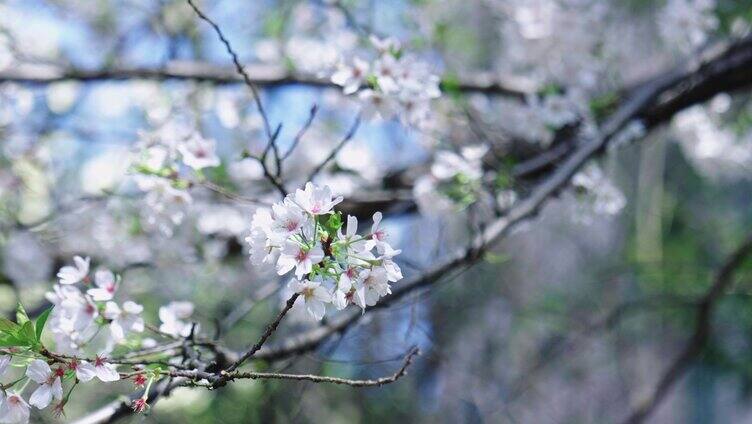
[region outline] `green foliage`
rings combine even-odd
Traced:
[[[742,19],[748,23],[752,23],[752,0],[728,0],[724,1],[719,1],[715,11],[719,21],[719,31],[725,34],[730,33],[734,22],[738,19]]]
[[[329,217],[326,221],[322,223],[322,227],[333,240],[336,236],[337,232],[343,227],[342,214],[339,210],[329,215]]]
[[[597,120],[601,120],[611,112],[613,111],[617,104],[619,99],[619,95],[615,92],[608,92],[593,98],[590,102],[589,106],[591,111]]]
[[[440,85],[441,91],[456,99],[462,96],[462,93],[460,87],[460,81],[459,77],[455,74],[449,73],[442,78]]]
[[[23,306],[19,303],[16,313],[16,323],[6,318],[0,318],[0,347],[19,347],[37,350],[41,349],[41,336],[46,323],[52,308],[47,309],[39,316],[35,322],[31,320]]]

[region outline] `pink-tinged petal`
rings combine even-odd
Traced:
[[[26,374],[30,379],[37,383],[41,384],[46,382],[51,374],[51,370],[48,364],[44,360],[36,359],[27,367]]]

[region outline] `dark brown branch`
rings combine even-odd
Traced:
[[[243,364],[246,360],[250,358],[259,351],[267,340],[276,330],[282,320],[292,307],[299,296],[299,293],[294,293],[287,301],[285,305],[274,320],[269,324],[264,332],[257,342],[253,345],[238,359],[226,369],[227,373],[234,371]]]
[[[117,67],[95,70],[46,66],[23,65],[13,68],[0,71],[0,83],[7,82],[36,85],[44,85],[64,81],[97,82],[139,80],[186,80],[210,83],[218,85],[245,83],[245,78],[237,74],[235,69],[206,62],[194,61],[172,61],[159,68],[127,67]],[[320,87],[334,87],[340,89],[328,79],[297,71],[293,72],[283,65],[254,63],[242,66],[251,82],[258,87],[271,87],[289,85],[302,85]],[[489,71],[461,76],[458,83],[451,87],[462,92],[507,96],[521,99],[535,91],[535,87],[517,82],[504,82]],[[513,85],[522,86],[522,89],[513,87]]]
[[[748,44],[749,37],[744,43],[750,59],[726,64],[729,56],[724,53],[708,58],[699,66],[683,66],[666,73],[641,86],[601,126],[600,133],[593,139],[577,143],[578,147],[532,190],[531,194],[511,208],[508,213],[490,224],[473,242],[471,246],[457,251],[420,274],[402,281],[392,294],[383,298],[374,308],[383,308],[418,289],[435,283],[452,270],[471,265],[479,260],[487,249],[503,237],[517,224],[534,216],[542,205],[567,185],[571,177],[591,158],[603,152],[609,140],[629,123],[662,99],[664,95],[691,80],[702,80],[701,75],[711,79],[718,77],[716,73],[707,71],[722,68],[747,70],[745,79],[739,79],[737,89],[752,82],[752,45]],[[325,325],[290,338],[278,346],[262,350],[255,356],[259,359],[280,359],[314,349],[331,336],[342,332],[359,320],[362,314],[352,311],[341,315]]]
[[[711,332],[712,315],[719,299],[724,292],[734,282],[733,277],[737,271],[748,257],[752,255],[752,235],[750,235],[731,255],[717,273],[712,284],[698,304],[695,322],[694,330],[688,342],[662,375],[653,389],[651,396],[636,407],[624,422],[626,424],[638,424],[645,421],[665,398],[671,389],[688,370],[699,357],[707,345]]]

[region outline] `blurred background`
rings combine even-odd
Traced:
[[[392,374],[411,345],[424,351],[404,379],[386,387],[361,389],[299,382],[241,381],[217,391],[181,388],[147,414],[125,418],[125,422],[275,422],[350,423],[417,422],[618,423],[646,396],[691,335],[696,311],[692,304],[712,283],[712,275],[752,226],[752,103],[748,92],[719,94],[708,103],[691,107],[637,141],[610,148],[595,171],[608,188],[595,193],[567,190],[519,227],[478,264],[375,312],[315,351],[282,362],[256,364],[259,369],[365,378]],[[248,196],[271,196],[260,169],[241,153],[264,148],[261,122],[246,87],[234,80],[230,58],[209,27],[181,0],[4,0],[0,6],[0,310],[9,314],[20,300],[29,309],[40,308],[59,268],[78,253],[122,273],[124,294],[144,305],[147,322],[157,322],[158,307],[172,300],[192,300],[196,306],[194,317],[207,335],[222,330],[224,343],[239,350],[253,339],[281,306],[284,281],[250,266],[244,241],[255,206],[197,190],[182,222],[166,231],[146,225],[142,195],[130,179],[128,158],[141,137],[177,115],[217,142],[222,165],[206,172],[212,181]],[[353,199],[395,187],[413,197],[411,183],[429,168],[436,149],[511,138],[526,140],[531,149],[548,147],[557,133],[531,96],[545,102],[549,93],[563,93],[558,119],[574,110],[585,125],[595,125],[618,91],[666,70],[712,40],[747,35],[752,17],[752,2],[731,0],[440,0],[256,1],[206,0],[200,3],[226,34],[242,61],[273,76],[287,72],[325,82],[343,56],[357,55],[364,43],[363,31],[396,37],[442,78],[443,97],[432,103],[433,119],[427,125],[408,126],[394,120],[367,120],[318,181]],[[653,423],[752,423],[752,263],[720,301],[707,347],[651,417]],[[263,85],[262,96],[272,121],[283,124],[279,143],[288,147],[316,103],[318,116],[288,161],[285,177],[290,187],[296,187],[353,124],[356,102],[333,86],[293,82]],[[468,241],[468,222],[487,212],[468,203],[434,210],[429,199],[417,199],[417,207],[394,201],[383,207],[393,246],[403,250],[400,264],[408,277]],[[68,419],[76,418],[133,389],[124,381],[109,392],[83,387],[66,409]],[[219,73],[225,80],[95,76],[98,69],[168,69]],[[461,89],[459,81],[493,79],[522,91],[523,99]],[[273,338],[279,340],[313,325],[298,313]],[[31,420],[55,421],[43,413]]]

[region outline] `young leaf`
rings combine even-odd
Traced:
[[[25,309],[21,303],[18,303],[16,313],[16,319],[18,324],[20,325],[24,325],[25,323],[30,321],[30,320],[27,313]]]
[[[34,330],[34,324],[30,321],[26,321],[21,327],[21,329],[18,334],[19,338],[25,342],[25,345],[31,345],[35,344],[36,340],[36,334]]]
[[[13,334],[18,330],[19,326],[15,323],[6,318],[2,317],[0,317],[0,333]]]
[[[41,340],[41,336],[46,323],[53,308],[52,306],[41,313],[35,322],[35,326],[36,340],[39,341]]]

